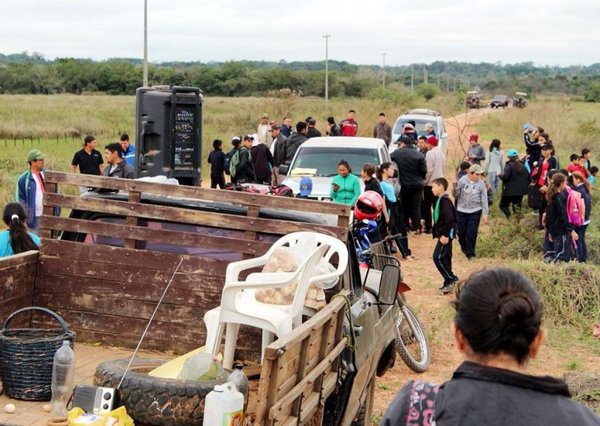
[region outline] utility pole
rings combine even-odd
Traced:
[[[328,41],[331,36],[330,34],[327,34],[322,37],[325,38],[325,111],[328,112]]]
[[[426,64],[424,67],[424,83],[427,84],[428,82],[428,72]]]
[[[412,95],[414,88],[414,69],[412,64],[411,67],[411,77],[410,92]]]
[[[383,61],[383,68],[382,85],[383,89],[385,89],[385,61],[386,53],[382,53]]]
[[[143,62],[143,86],[148,88],[148,65],[147,32],[147,0],[144,0],[144,50],[143,55],[144,53]]]

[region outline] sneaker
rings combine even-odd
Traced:
[[[446,294],[450,293],[453,289],[455,285],[455,283],[453,280],[452,282],[446,283],[438,290],[443,294]]]

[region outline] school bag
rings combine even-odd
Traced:
[[[240,153],[239,155],[240,150],[236,149],[232,154],[230,157],[228,166],[229,174],[233,177],[235,177],[236,171],[240,161]],[[227,158],[225,162],[227,165]]]
[[[235,153],[239,151],[239,149],[237,148],[233,148],[232,150],[225,154],[224,165],[224,171],[227,175],[231,175],[230,167],[231,163],[231,159]]]
[[[567,214],[569,223],[575,226],[579,226],[583,225],[585,216],[585,204],[581,194],[577,191],[568,186],[566,187],[567,193]]]

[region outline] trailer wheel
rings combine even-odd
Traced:
[[[120,397],[128,412],[135,422],[150,425],[175,425],[190,426],[202,423],[203,417],[205,396],[213,389],[215,385],[226,381],[226,374],[218,380],[201,382],[197,381],[172,379],[165,379],[148,376],[147,372],[163,364],[165,359],[135,358],[120,388]],[[120,359],[102,363],[97,366],[94,377],[95,386],[117,387],[130,359]]]

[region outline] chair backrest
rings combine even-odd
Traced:
[[[326,244],[322,244],[313,250],[310,254],[298,268],[294,275],[297,277],[298,281],[293,300],[291,310],[291,315],[293,319],[301,315],[310,284],[314,278],[312,276],[314,270],[318,263],[324,256],[330,247]]]

